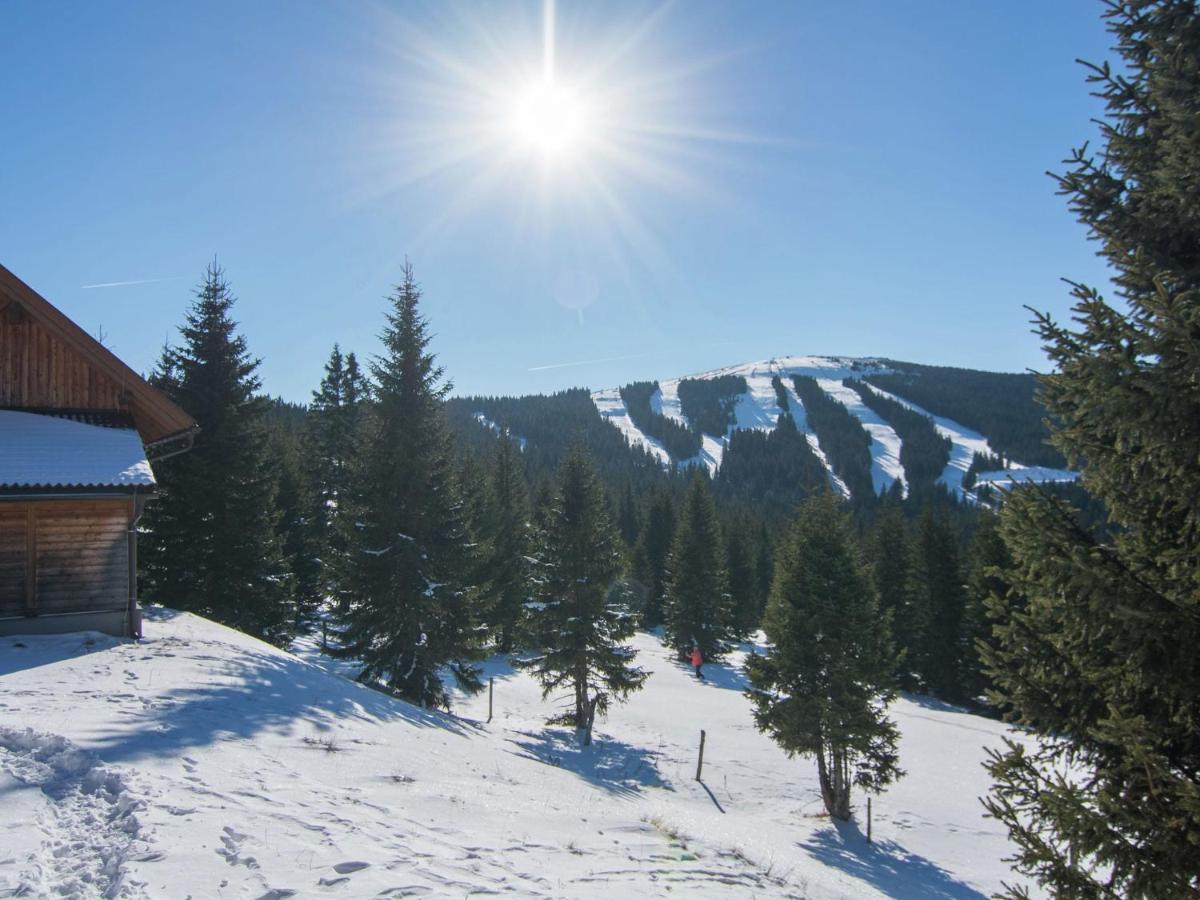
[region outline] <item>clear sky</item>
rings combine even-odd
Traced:
[[[235,310],[270,393],[306,401],[334,341],[365,356],[376,351],[385,295],[408,255],[423,286],[437,352],[460,393],[529,393],[677,375],[780,354],[868,355],[1003,370],[1045,367],[1023,304],[1064,314],[1070,303],[1061,277],[1102,282],[1104,270],[1046,173],[1094,131],[1098,108],[1074,59],[1109,56],[1098,0],[988,2],[586,3],[330,3],[326,2],[62,3],[9,0],[0,7],[0,260],[139,370],[148,370],[179,324],[206,263],[216,255],[240,300]]]

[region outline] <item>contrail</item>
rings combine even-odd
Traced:
[[[80,289],[91,289],[138,285],[171,281],[185,278],[188,276],[169,276],[171,277],[141,279],[82,285]]]

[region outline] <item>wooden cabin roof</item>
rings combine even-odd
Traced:
[[[87,488],[123,489],[152,488],[155,482],[141,439],[131,420],[118,416],[40,414],[24,411],[0,409],[0,492],[53,488],[75,490]]]
[[[0,407],[46,410],[99,411],[123,411],[131,417],[143,442],[148,445],[184,434],[196,427],[194,419],[4,266],[0,265]]]

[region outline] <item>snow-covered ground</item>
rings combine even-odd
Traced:
[[[564,730],[543,725],[552,708],[532,681],[497,658],[487,668],[495,683],[495,716],[489,724],[487,695],[459,699],[455,716],[417,709],[346,680],[305,641],[302,659],[191,615],[150,609],[140,643],[91,634],[0,639],[0,896],[164,897],[459,896],[487,893],[553,897],[599,896],[982,897],[1012,877],[1001,858],[1012,852],[1001,827],[985,817],[977,798],[987,790],[983,747],[998,745],[1007,727],[921,698],[903,698],[891,709],[902,730],[901,763],[909,774],[874,802],[874,844],[864,841],[861,794],[857,824],[835,828],[823,814],[812,760],[791,760],[753,726],[736,655],[727,666],[707,666],[709,681],[698,683],[649,633],[636,636],[641,663],[653,673],[640,693],[598,725],[597,744],[585,750]],[[699,729],[708,732],[703,783],[694,780]]]
[[[780,413],[771,378],[781,376],[788,394],[790,412],[819,459],[824,463],[834,487],[846,497],[849,489],[835,474],[808,422],[803,404],[792,388],[791,375],[812,376],[829,396],[843,404],[861,423],[871,438],[872,478],[876,493],[898,480],[907,485],[900,457],[901,439],[885,419],[866,406],[856,392],[841,383],[846,378],[890,371],[876,359],[808,356],[774,358],[700,373],[685,378],[713,378],[727,374],[742,375],[747,381],[748,391],[739,396],[730,432],[737,429],[773,430]],[[626,414],[617,388],[593,393],[593,399],[600,413],[620,429],[632,445],[647,447],[664,466],[705,464],[714,475],[720,465],[729,436],[703,435],[703,450],[695,458],[673,461],[661,443],[642,433]],[[994,453],[986,437],[948,418],[935,416],[908,400],[871,386],[875,390],[932,419],[938,431],[952,441],[951,458],[939,481],[952,491],[964,495],[962,482],[976,452]],[[1076,472],[1014,464],[1007,471],[980,474],[978,482],[1004,488],[1016,482],[1050,482],[1075,480]],[[682,378],[660,381],[660,391],[651,398],[652,409],[687,425],[678,400],[678,385]]]

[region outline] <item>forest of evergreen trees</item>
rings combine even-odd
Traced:
[[[677,390],[681,411],[695,430],[718,437],[724,437],[734,420],[734,410],[738,396],[745,393],[748,389],[745,377],[738,375],[722,375],[711,378],[688,378],[680,380]]]
[[[622,645],[630,625],[665,626],[667,641],[682,655],[697,645],[711,659],[757,629],[771,593],[778,545],[801,504],[830,492],[828,473],[788,413],[772,431],[733,431],[719,472],[666,469],[602,419],[585,389],[537,397],[447,397],[444,376],[429,353],[418,288],[410,269],[384,311],[383,352],[363,368],[355,355],[334,346],[308,406],[264,398],[255,374],[257,364],[232,320],[233,295],[222,271],[210,269],[176,347],[166,349],[155,381],[196,416],[203,429],[193,452],[160,463],[161,500],[152,506],[143,563],[146,597],[192,609],[280,644],[319,622],[341,652],[363,661],[365,679],[414,701],[435,706],[448,700],[436,673],[447,667],[467,689],[478,686],[476,663],[485,653],[547,648],[551,611],[561,608],[553,586],[575,564],[558,531],[577,516],[596,547],[612,543],[600,593],[573,599],[594,616],[596,669],[579,691],[572,721],[582,722],[635,682],[634,668],[618,669],[602,653]],[[938,493],[878,498],[872,492],[865,435],[859,423],[808,378],[795,383],[830,457],[860,490],[847,506],[857,553],[894,626],[896,683],[960,702],[979,703],[983,688],[973,648],[983,598],[968,587],[983,578],[975,538],[987,513]],[[730,376],[713,384],[685,379],[688,408],[724,433],[746,381]],[[907,433],[920,435],[930,421],[851,382]],[[649,415],[654,382],[627,386],[626,404]],[[658,415],[692,440],[695,432]],[[559,685],[548,669],[538,676]]]

